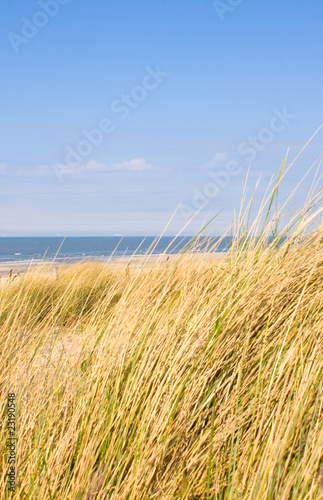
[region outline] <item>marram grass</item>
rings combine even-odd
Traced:
[[[269,246],[265,244],[277,220],[277,213],[245,229],[245,216],[240,214],[234,232],[234,244],[225,259],[216,259],[211,249],[201,254],[194,254],[191,247],[165,264],[154,262],[142,267],[85,263],[60,268],[57,277],[30,272],[24,278],[0,289],[1,401],[0,455],[1,459],[1,498],[9,498],[6,473],[7,392],[15,392],[17,399],[17,490],[12,499],[119,499],[323,499],[323,224],[317,223],[314,229],[306,230],[322,209],[318,197],[309,203],[280,232]],[[261,224],[260,239],[251,237]]]

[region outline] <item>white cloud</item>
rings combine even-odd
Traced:
[[[153,168],[154,167],[143,158],[138,158],[128,161],[123,161],[125,162],[115,164],[113,167],[114,170],[119,170],[138,171],[149,170]]]
[[[229,157],[228,157],[227,153],[215,153],[212,159],[208,162],[202,165],[201,164],[201,169],[205,169],[207,170],[218,167],[229,161]]]
[[[131,160],[118,163],[108,166],[95,160],[91,160],[83,166],[79,167],[80,168],[75,170],[86,172],[93,172],[97,171],[101,172],[106,171],[140,171],[149,170],[154,167],[143,158],[137,158]]]
[[[80,170],[83,171],[109,171],[110,169],[105,165],[95,160],[90,160],[88,163],[83,166],[80,167]]]
[[[67,175],[68,176],[78,175],[82,173],[108,172],[119,171],[140,171],[149,170],[155,168],[143,158],[137,158],[130,160],[110,165],[106,165],[95,160],[90,160],[86,163],[77,167],[71,167],[61,164],[56,164],[57,171],[63,176]],[[47,165],[38,165],[40,166],[27,167],[25,166],[15,169],[12,174],[21,177],[46,177],[55,175],[54,167]],[[8,172],[6,163],[0,163],[0,175],[4,175]]]

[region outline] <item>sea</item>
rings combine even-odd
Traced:
[[[150,236],[149,237],[139,236],[125,237],[111,236],[108,237],[0,237],[0,263],[12,262],[49,261],[54,260],[60,262],[68,261],[91,260],[113,261],[114,258],[136,255],[141,256],[148,254],[152,254],[157,255],[166,253],[168,254],[177,253],[183,249],[192,242],[193,237],[178,237],[164,236],[159,238]],[[206,237],[199,240],[199,250],[207,248],[211,245],[216,244],[219,239],[215,237],[211,238]],[[222,252],[228,250],[230,243],[229,238],[224,238],[218,245],[215,251]]]

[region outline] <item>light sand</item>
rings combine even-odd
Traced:
[[[72,265],[72,263],[34,262],[26,262],[12,261],[10,262],[0,263],[0,285],[22,279],[28,270],[33,271],[37,270],[37,272],[55,276],[60,266]],[[92,262],[96,262],[108,265],[124,267],[129,267],[129,269],[138,269],[158,265],[173,264],[179,258],[179,254],[162,255],[134,256],[113,257],[111,260],[106,262],[94,259]],[[220,252],[216,253],[204,255],[202,258],[220,260],[225,259],[225,252]],[[194,259],[202,256],[199,254],[191,255],[190,258]]]
[[[28,270],[38,270],[46,274],[55,275],[57,271],[57,266],[49,262],[25,262],[14,261],[10,262],[0,263],[0,283],[1,285],[19,280],[25,275]]]

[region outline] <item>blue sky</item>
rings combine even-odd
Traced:
[[[321,1],[256,2],[249,0],[182,1],[158,0],[114,0],[11,0],[0,5],[1,61],[0,235],[22,235],[143,235],[160,233],[180,203],[182,208],[177,211],[167,230],[167,234],[174,234],[186,224],[189,218],[210,196],[214,195],[184,232],[193,234],[205,219],[222,210],[215,223],[214,232],[221,232],[231,220],[234,211],[239,205],[243,183],[250,164],[250,187],[261,176],[259,200],[272,175],[276,174],[288,149],[289,164],[322,122],[322,89],[323,5]],[[284,182],[281,194],[283,200],[312,164],[320,161],[323,129],[321,129],[297,161]],[[304,184],[296,200],[300,202],[311,182],[311,176]]]

